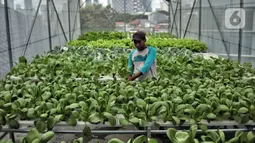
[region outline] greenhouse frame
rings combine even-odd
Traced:
[[[0,0],[0,126],[0,142],[10,142],[14,143],[55,142],[92,143],[96,142],[109,143],[160,143],[169,142],[178,143],[217,142],[221,143],[240,142],[255,143],[255,33],[255,0],[250,0]],[[148,45],[157,48],[157,70],[159,78],[142,82],[126,81],[131,69],[126,69],[128,65],[128,55],[134,46],[131,37],[135,31],[145,31]]]

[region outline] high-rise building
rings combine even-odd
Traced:
[[[150,12],[152,11],[151,4],[151,0],[108,0],[108,4],[110,4],[112,8],[113,8],[117,11],[121,13],[125,13],[124,12],[126,9],[126,13],[130,13],[145,12]],[[127,3],[124,3],[125,2]]]
[[[7,4],[8,2],[8,7],[14,9],[14,0],[8,0],[8,1]]]
[[[124,12],[128,13],[132,13],[133,11],[133,0],[112,0],[112,5],[110,6],[118,12],[121,13],[126,13]]]
[[[140,0],[141,3],[145,12],[152,12],[152,6],[151,5],[152,1],[150,0]]]
[[[30,9],[34,8],[33,7],[32,3],[33,5],[32,0],[24,0],[25,9],[28,9],[26,10]]]
[[[168,4],[165,2],[161,2],[160,5],[160,10],[168,11]]]
[[[99,0],[86,0],[86,5],[95,4],[99,4]]]

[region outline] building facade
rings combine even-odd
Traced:
[[[121,13],[125,13],[136,14],[139,12],[150,12],[152,11],[151,2],[150,0],[108,0],[108,5],[111,5],[112,8]]]
[[[86,5],[97,4],[99,4],[99,0],[86,0]]]

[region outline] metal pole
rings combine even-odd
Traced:
[[[47,13],[48,27],[49,41],[50,52],[51,50],[52,52],[52,45],[51,32],[51,26],[50,19],[50,15],[49,2],[52,0],[46,0],[47,2]]]
[[[230,58],[228,48],[227,50],[227,46],[224,40],[224,38],[219,26],[219,24],[216,18],[216,16],[211,4],[210,0],[208,0],[209,5],[212,13],[215,21],[216,23],[216,25],[219,31],[219,33],[221,37],[221,39],[224,45],[225,50],[228,56],[228,58]]]
[[[201,40],[201,31],[202,17],[202,0],[199,0],[199,24],[198,31],[199,29],[198,34],[199,32],[198,38],[200,42]]]
[[[6,27],[6,31],[8,46],[9,61],[10,66],[10,70],[12,69],[13,65],[12,53],[11,40],[10,32],[9,21],[8,5],[8,4],[7,0],[4,1],[5,9],[5,15]]]
[[[168,2],[168,13],[169,13],[168,17],[169,15],[168,20],[168,33],[171,34],[170,27],[171,29],[171,16],[170,12],[171,14],[170,2]]]
[[[30,30],[28,40],[27,38],[26,46],[23,52],[23,57],[25,54],[29,43],[32,33],[36,20],[39,10],[42,0],[40,0],[39,4],[38,4],[36,12],[33,23]]]
[[[172,14],[174,19],[173,22],[172,27],[173,29],[173,25],[174,23],[177,28],[177,25],[175,19],[175,15],[176,11],[174,12],[172,4],[172,2],[173,1],[169,0],[169,4],[172,10]],[[177,38],[178,36],[178,31],[176,30]],[[172,34],[172,30],[171,28],[171,32]]]
[[[179,3],[178,2],[175,10],[174,15],[173,23],[175,23],[176,27],[176,32],[178,38],[179,33],[178,35],[177,25],[175,19],[176,21],[176,16]],[[173,26],[172,24],[171,32],[172,34]],[[171,1],[170,0],[170,2],[171,2]]]
[[[180,21],[179,26],[180,24],[180,30],[179,28],[180,34],[179,32],[180,35],[180,39],[182,35],[181,31],[182,29],[182,0],[178,0],[180,1]]]
[[[94,134],[145,134],[148,132],[145,130],[92,130],[91,133]],[[81,130],[65,130],[62,129],[58,130],[51,130],[55,133],[58,134],[83,134],[83,131]],[[244,131],[251,131],[255,130],[255,128],[253,127],[249,128],[238,128],[224,129],[220,129],[221,131],[226,132]],[[0,132],[19,133],[28,133],[30,129],[2,129]],[[166,134],[167,130],[150,130],[151,134]],[[214,129],[208,129],[208,131],[217,131],[218,129],[216,128]],[[187,131],[189,130],[181,129],[175,129],[178,131]],[[197,130],[197,134],[198,133],[204,132],[201,130]]]
[[[185,29],[184,33],[183,38],[185,38],[189,25],[192,17],[193,12],[196,2],[196,0],[194,0],[193,3],[192,10],[191,8],[191,13],[189,17],[188,22]]]
[[[69,30],[68,28],[69,34],[69,41],[71,41],[71,22],[70,11],[71,13],[70,8],[70,2],[71,1],[67,0],[68,10],[68,22]]]
[[[241,27],[239,30],[239,38],[238,51],[238,60],[240,64],[241,62],[242,48],[242,40],[243,30]],[[243,8],[243,0],[240,0],[240,8]]]
[[[148,142],[148,139],[151,138],[151,126],[149,126],[151,125],[147,126],[146,130],[147,134],[147,138],[146,142]]]
[[[3,133],[0,137],[0,141],[1,140],[9,133],[7,132]]]
[[[126,0],[124,0],[124,31],[126,34]]]
[[[79,8],[80,2],[80,0],[78,0],[78,5],[76,10],[75,19],[73,26],[73,28],[72,33],[73,31],[72,35],[72,39],[74,39],[74,35],[75,31],[74,33],[75,30],[77,18],[78,16],[77,15],[79,11],[80,13],[80,6]]]
[[[54,0],[52,0],[53,7],[56,14],[57,18],[62,30],[64,36],[67,43],[68,40],[66,35],[62,24],[57,11],[55,5]]]

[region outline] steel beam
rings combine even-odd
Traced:
[[[70,11],[71,13],[70,8],[70,0],[67,0],[68,10],[68,25],[69,37],[69,41],[71,41],[71,22]]]
[[[177,28],[177,25],[175,21],[175,13],[173,9],[172,2],[173,1],[169,0],[169,4],[171,8],[173,17],[173,19],[174,17],[172,26],[173,28],[173,25],[174,23]],[[178,32],[176,27],[176,35],[178,38]],[[172,27],[170,32],[172,33],[172,29]]]
[[[179,17],[180,16],[179,26],[181,28],[179,29],[180,33],[179,32],[180,35],[180,39],[182,35],[182,0],[179,0],[180,4],[180,10],[179,8],[180,13]]]
[[[72,32],[73,31],[72,35],[72,39],[74,39],[74,33],[76,32],[74,32],[76,28],[75,29],[77,20],[78,15],[77,17],[78,12],[80,12],[80,6],[79,8],[80,2],[80,0],[78,0],[78,3],[76,11],[75,19],[73,27],[73,28]]]
[[[175,10],[174,15],[173,24],[174,22],[176,26],[176,32],[178,38],[179,33],[178,35],[177,24],[175,22],[176,20],[176,16],[179,4],[178,2]],[[173,25],[172,24],[171,32],[172,34],[173,29]],[[171,2],[171,1],[170,0],[170,2]]]
[[[193,3],[193,4],[189,18],[184,32],[183,38],[185,38],[188,28],[189,27],[192,16],[193,12],[196,2],[196,0],[194,0]]]
[[[243,30],[241,27],[239,30],[239,38],[238,51],[238,60],[240,64],[241,62],[242,48],[242,44]],[[240,8],[243,8],[243,0],[240,0]]]
[[[222,121],[212,121],[208,122],[207,120],[202,120],[198,123],[204,124],[208,126],[223,126],[227,125],[228,126],[233,126],[248,125],[253,126],[254,124],[255,123],[251,120],[249,121],[245,124],[240,124],[235,121],[231,120],[230,121],[226,120]],[[113,126],[108,123],[103,124],[103,123],[96,124],[92,124],[89,122],[84,122],[80,121],[78,122],[77,123],[77,127],[82,127],[86,125],[86,126],[91,127],[101,127],[99,128],[108,127],[123,127],[118,123],[114,126]],[[178,125],[174,125],[172,122],[164,122],[159,120],[158,123],[160,127],[175,127]],[[30,120],[32,121],[18,121],[21,127],[22,126],[34,126],[34,120]],[[66,127],[71,126],[65,122],[64,123],[63,121],[56,124],[55,127]],[[190,126],[192,125],[188,122],[185,122],[181,125],[184,126]],[[149,125],[152,126],[155,124],[152,122],[150,122]],[[133,126],[132,124],[128,124],[127,126]],[[8,126],[3,126],[4,129],[4,127],[6,128]],[[117,116],[116,118],[118,118]],[[121,118],[123,118],[122,116]]]
[[[146,135],[147,132],[146,129],[144,130],[91,130],[91,133],[94,134],[142,134]],[[83,134],[83,131],[81,130],[52,130],[54,133],[59,134]],[[0,132],[18,133],[28,133],[30,129],[13,129],[3,128]],[[254,128],[246,129],[237,129],[239,128],[233,129],[220,129],[221,131],[226,132],[246,131],[253,131],[255,128],[253,127]],[[167,130],[150,130],[151,134],[166,134]],[[216,131],[219,129],[208,129],[208,131]],[[175,129],[178,131],[188,131],[190,130]],[[197,130],[197,134],[198,133],[204,132],[201,130]]]
[[[124,0],[124,31],[126,34],[126,0]]]
[[[51,32],[51,26],[50,19],[50,15],[49,2],[52,0],[46,0],[47,2],[47,16],[48,28],[49,42],[49,46],[51,52],[52,50],[52,45]]]
[[[201,36],[202,22],[202,0],[199,0],[199,20],[198,33],[198,38],[200,42],[201,40]]]
[[[13,65],[12,49],[11,41],[10,30],[9,14],[8,8],[8,4],[7,0],[4,1],[5,11],[5,18],[6,24],[5,22],[6,26],[6,33],[8,46],[9,62],[10,66],[10,70],[12,69]]]
[[[151,126],[147,126],[146,129],[147,134],[146,132],[147,135],[147,138],[151,138]]]
[[[62,23],[60,19],[55,5],[54,0],[52,0],[52,4],[57,17],[59,23],[61,27],[63,34],[65,38],[66,42],[68,42],[68,40],[63,27]]]
[[[25,48],[23,52],[23,56],[25,56],[28,45],[31,37],[32,33],[36,20],[38,14],[41,4],[42,0],[40,0],[38,5],[37,8],[36,13],[34,17],[34,19],[32,25],[30,29],[29,36],[27,40]]]
[[[168,19],[168,33],[171,34],[172,34],[170,30],[171,26],[171,13],[170,15],[171,11],[170,2],[168,2],[168,14],[169,12]]]
[[[3,133],[0,137],[0,141],[1,140],[9,133],[7,132]]]
[[[216,16],[211,4],[211,2],[212,1],[208,0],[209,5],[212,13],[215,21],[216,23],[217,28],[219,31],[220,36],[222,41],[224,45],[225,50],[228,56],[228,58],[230,58],[228,48],[227,50],[227,46],[224,39],[222,32],[221,32],[219,24],[216,18]]]

